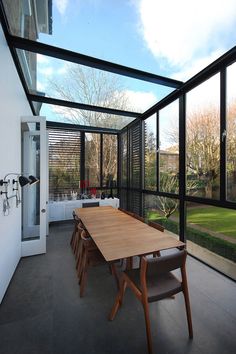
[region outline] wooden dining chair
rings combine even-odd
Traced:
[[[118,208],[119,210],[125,213],[130,216],[134,216],[134,213],[130,211],[120,208]]]
[[[141,302],[143,306],[146,326],[146,334],[149,354],[153,353],[149,312],[149,303],[161,300],[167,298],[180,292],[183,292],[185,303],[187,318],[189,337],[193,338],[193,333],[190,304],[189,297],[185,264],[187,253],[185,249],[172,254],[154,258],[150,258],[142,257],[140,270],[138,269],[127,270],[122,273],[120,284],[120,288],[111,312],[108,319],[113,320],[118,310],[122,303],[126,286],[127,286],[133,291],[135,295]],[[179,268],[181,271],[181,279],[179,279],[171,272],[174,270]]]
[[[85,287],[87,279],[88,272],[88,268],[91,267],[99,265],[107,264],[106,260],[104,258],[94,242],[88,235],[84,229],[81,234],[81,243],[82,249],[81,260],[80,265],[78,271],[79,276],[80,292],[80,297],[84,296]]]
[[[154,228],[162,232],[164,232],[164,230],[165,230],[163,226],[155,222],[149,221],[148,220],[148,224],[149,226]],[[160,256],[160,251],[155,251],[157,252],[153,252],[153,256],[156,257],[156,256]]]
[[[139,215],[134,213],[133,212],[133,217],[142,222],[145,222],[145,219]]]
[[[72,248],[72,249],[74,253],[74,247],[77,230],[77,227],[79,223],[80,221],[81,223],[81,221],[77,215],[76,214],[74,210],[72,214],[74,223],[74,228],[72,234],[70,244]]]
[[[157,223],[152,221],[148,221],[148,225],[162,232],[164,232],[164,230],[165,230],[163,226]]]
[[[83,252],[83,247],[81,237],[83,231],[85,231],[86,233],[86,237],[90,238],[89,234],[87,232],[84,227],[83,225],[79,224],[78,227],[77,235],[78,237],[78,245],[77,250],[75,255],[76,259],[76,268],[78,279],[80,279],[82,270],[82,266]],[[96,248],[96,245],[95,246]]]

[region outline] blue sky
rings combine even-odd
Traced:
[[[41,35],[38,40],[54,45],[113,62],[185,81],[198,72],[236,44],[236,0],[230,0],[138,0],[53,0],[53,36]],[[127,90],[132,100],[137,102],[146,109],[162,97],[163,92],[153,90],[153,86],[130,80],[127,81]],[[63,66],[56,65],[51,61],[41,57],[39,61],[39,67],[41,74],[39,78],[39,89],[45,89],[47,77],[63,74]]]

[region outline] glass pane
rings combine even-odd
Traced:
[[[81,150],[80,132],[76,131],[53,129],[48,129],[49,141],[49,196],[50,200],[63,200],[78,199],[80,192],[80,148]]]
[[[100,134],[90,133],[85,133],[85,184],[84,188],[91,187],[99,187],[100,185],[100,153],[101,143]]]
[[[227,126],[226,147],[227,155],[226,159],[227,163],[226,162],[227,180],[227,199],[234,202],[236,201],[236,96],[235,91],[236,69],[236,62],[227,68],[227,90],[226,88],[227,96]]]
[[[228,275],[236,279],[235,267],[236,257],[236,225],[235,221],[236,215],[236,210],[226,209],[213,206],[205,205],[194,203],[187,203],[187,231],[186,229],[187,247],[188,251],[210,265]]]
[[[144,128],[145,150],[145,160],[144,169],[145,167],[144,176],[144,189],[151,190],[156,190],[156,133],[157,135],[156,128],[156,114],[154,114],[154,115],[148,118],[144,121]]]
[[[178,199],[169,198],[160,196],[144,194],[144,215],[147,221],[152,221],[157,223],[163,225],[165,229],[173,233],[174,234],[179,235],[179,212],[178,214],[179,203]]]
[[[73,63],[24,50],[17,49],[17,53],[29,91],[34,94],[36,93],[48,97],[86,104],[110,108],[142,113],[155,104],[160,98],[160,92],[165,92],[166,88],[159,85],[97,69],[78,64]]]
[[[126,117],[94,112],[72,108],[53,105],[43,103],[34,102],[34,106],[37,114],[42,116],[46,116],[47,121],[59,122],[63,123],[81,125],[91,126],[103,128],[121,129],[134,120],[134,118]]]
[[[40,228],[39,230],[40,220],[40,180],[39,182],[31,185],[24,186],[23,191],[23,221],[22,240],[27,240],[32,239],[39,238]],[[24,176],[32,175],[40,179],[40,135],[33,133],[26,132],[24,135]]]
[[[187,194],[206,198],[219,199],[220,157],[220,76],[218,74],[213,77],[202,84],[195,88],[187,94],[186,125],[186,152]]]
[[[115,135],[103,134],[103,165],[103,186],[105,187],[112,188],[116,188],[117,184],[117,136]]]
[[[123,187],[127,187],[127,158],[128,160],[127,151],[127,132],[123,132],[121,136],[121,186]]]
[[[179,100],[172,103],[159,111],[159,154],[160,158],[159,165],[159,187],[160,191],[166,192],[173,193],[177,194],[179,190],[179,182],[178,178],[179,170]]]
[[[33,40],[38,40],[38,34],[39,28],[36,22],[35,12],[33,11],[34,7],[33,0],[26,1],[24,0],[19,0],[15,1],[9,0],[3,0],[4,9],[6,14],[11,33],[14,35],[25,38]],[[36,1],[36,7],[40,7],[40,1]],[[41,5],[43,5],[43,2],[41,2]]]

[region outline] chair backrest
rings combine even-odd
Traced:
[[[99,202],[89,202],[85,203],[82,203],[82,208],[95,207],[99,207]]]
[[[148,225],[162,232],[164,232],[164,230],[165,230],[163,226],[155,222],[149,221],[148,220]]]
[[[157,276],[171,271],[180,268],[182,268],[185,264],[187,254],[187,250],[182,250],[180,251],[176,251],[175,253],[158,257],[150,258],[142,257],[141,264],[141,268],[143,267],[147,267],[146,270],[147,274],[151,274],[155,273]]]
[[[145,222],[145,219],[137,214],[133,214],[133,217],[140,221]]]
[[[84,248],[85,251],[89,251],[93,250],[91,251],[97,250],[97,246],[95,244],[93,240],[86,230],[83,230],[81,233],[81,238],[82,244]]]
[[[73,209],[72,215],[75,222],[80,222],[80,218],[76,215],[75,211]]]
[[[133,216],[134,216],[134,213],[130,211],[128,211],[124,209],[122,211],[128,215]]]

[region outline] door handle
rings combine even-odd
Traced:
[[[46,212],[46,209],[41,209],[41,212],[44,213]]]

